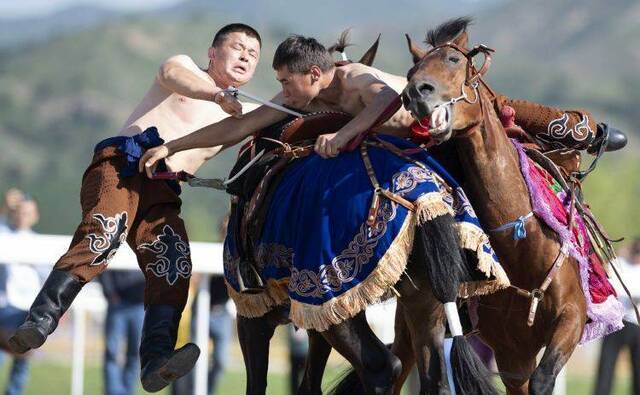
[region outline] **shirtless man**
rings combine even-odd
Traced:
[[[10,340],[11,348],[21,353],[40,346],[55,329],[59,320],[83,286],[103,271],[119,246],[126,241],[136,254],[139,265],[146,277],[144,325],[140,349],[143,387],[146,391],[157,392],[193,368],[200,351],[194,343],[174,351],[178,325],[187,297],[191,266],[187,236],[180,213],[179,185],[175,182],[146,179],[135,170],[144,150],[178,138],[227,117],[227,113],[237,117],[242,116],[242,105],[232,96],[224,93],[223,88],[245,85],[252,77],[260,56],[261,40],[257,32],[245,24],[231,24],[218,31],[208,52],[209,62],[207,69],[201,70],[188,56],[180,55],[169,58],[161,67],[151,88],[126,122],[118,136],[107,139],[97,144],[92,162],[84,174],[81,189],[82,220],[76,231],[68,251],[57,262],[30,309],[27,319]],[[162,167],[168,170],[186,170],[192,173],[220,150],[220,146],[204,145],[200,149],[182,152],[163,161]]]
[[[331,56],[324,47],[316,39],[299,36],[292,36],[279,45],[274,56],[273,67],[276,72],[276,77],[281,84],[282,90],[272,101],[278,104],[283,104],[304,111],[336,110],[349,113],[355,117],[338,134],[320,136],[316,145],[318,152],[325,157],[338,155],[337,148],[347,143],[350,137],[370,126],[384,108],[395,99],[406,84],[405,78],[385,73],[374,68],[357,63],[336,67]],[[262,105],[257,109],[244,115],[242,119],[227,119],[212,125],[207,126],[193,133],[147,151],[140,161],[140,171],[146,170],[150,177],[159,161],[175,153],[196,147],[204,147],[209,145],[209,141],[223,141],[222,145],[231,145],[239,142],[254,132],[286,118],[287,114]],[[413,120],[408,112],[402,109],[382,126],[386,133],[404,135],[407,131],[407,127]]]
[[[291,36],[279,45],[274,56],[273,67],[283,89],[272,101],[306,111],[332,110],[347,112],[355,117],[336,133],[322,135],[316,140],[315,151],[324,158],[334,157],[353,138],[373,126],[379,116],[397,97],[407,84],[406,78],[393,75],[359,63],[336,66],[327,50],[315,39],[298,36]],[[147,151],[139,162],[140,171],[145,170],[150,177],[160,160],[181,151],[213,145],[230,145],[241,141],[252,133],[285,118],[285,113],[263,106],[239,119],[228,118],[215,124],[207,126],[193,133]],[[527,133],[545,135],[552,122],[563,120],[563,127],[571,131],[580,123],[587,136],[579,141],[585,148],[595,139],[598,126],[588,112],[568,112],[521,100],[513,100],[499,95],[496,106],[510,105],[516,109],[516,123],[526,127]],[[405,137],[410,135],[410,126],[415,120],[405,108],[400,108],[394,115],[374,131]],[[431,126],[436,130],[445,123],[445,119],[438,119]],[[525,117],[518,116],[525,113]]]

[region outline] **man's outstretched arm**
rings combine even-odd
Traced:
[[[340,130],[334,134],[330,134],[319,136],[316,142],[315,149],[320,156],[327,158],[336,156],[343,147],[352,139],[373,126],[380,116],[398,96],[396,92],[384,82],[369,74],[362,74],[351,79],[348,83],[354,86],[355,90],[359,91],[360,98],[365,105],[364,109]]]
[[[158,161],[178,152],[198,148],[203,148],[224,145],[228,146],[238,143],[251,134],[281,120],[285,119],[286,114],[265,106],[261,106],[245,115],[242,119],[238,119],[229,117],[219,122],[206,126],[187,135],[146,151],[140,160],[139,165],[139,171],[146,171],[147,175],[151,178]]]

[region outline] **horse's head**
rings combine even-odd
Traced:
[[[445,23],[427,33],[427,42],[432,48],[428,50],[421,49],[407,36],[410,51],[413,57],[414,65],[409,71],[407,77],[408,83],[402,94],[405,108],[425,127],[427,122],[431,136],[439,143],[447,140],[454,136],[463,134],[482,121],[482,111],[478,89],[481,83],[480,78],[489,64],[491,50],[483,46],[467,49],[468,36],[466,30],[471,18],[458,18]],[[473,58],[480,53],[485,54],[485,63],[479,71],[474,67]]]

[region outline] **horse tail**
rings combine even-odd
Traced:
[[[349,42],[349,38],[351,30],[351,27],[343,31],[337,41],[332,45],[327,48],[328,52],[331,54],[338,51],[341,55],[342,61],[349,62],[349,59],[345,52],[346,48],[353,45]],[[372,45],[363,55],[357,62],[368,66],[372,65],[377,53],[378,48],[381,35],[380,33],[376,40]]]
[[[349,43],[349,39],[351,28],[346,28],[341,34],[337,41],[327,49],[329,53],[338,52],[341,54],[343,61],[347,61],[348,58],[345,52],[346,48],[354,44]]]
[[[444,306],[449,328],[453,338],[451,353],[451,365],[456,393],[465,394],[494,395],[498,393],[493,384],[492,376],[486,367],[464,337],[456,303],[457,293],[462,279],[470,277],[463,253],[460,248],[454,228],[454,220],[451,215],[447,214],[426,221],[418,226],[413,252],[419,258],[426,262],[426,270],[431,283],[434,295]]]
[[[454,383],[457,394],[471,394],[498,395],[499,393],[494,386],[492,378],[493,376],[488,370],[464,336],[453,336],[453,340],[450,357]]]

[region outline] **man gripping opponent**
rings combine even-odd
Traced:
[[[75,233],[69,249],[57,262],[31,307],[26,321],[10,339],[11,348],[21,353],[41,346],[57,326],[60,319],[84,285],[106,269],[108,263],[120,245],[126,241],[135,253],[140,267],[146,276],[145,299],[145,316],[140,350],[143,386],[146,391],[157,392],[193,368],[200,351],[194,343],[174,351],[179,320],[187,298],[191,267],[187,235],[180,214],[179,185],[174,181],[150,180],[136,172],[139,159],[145,150],[178,138],[227,117],[227,113],[237,117],[242,116],[242,105],[232,96],[225,93],[224,88],[244,85],[252,78],[260,56],[261,40],[255,29],[243,24],[230,24],[218,31],[208,52],[209,64],[203,71],[188,56],[180,55],[169,58],[161,67],[152,86],[126,122],[119,135],[100,142],[96,145],[93,160],[84,174],[81,189],[82,220]],[[161,165],[165,169],[195,171],[207,160],[220,151],[220,146],[205,145],[167,158]]]
[[[291,36],[279,45],[273,58],[273,67],[283,90],[272,100],[277,104],[284,104],[297,109],[310,112],[328,110],[347,112],[355,118],[336,133],[323,135],[318,138],[315,145],[316,152],[326,158],[336,156],[345,145],[360,133],[372,127],[382,112],[395,100],[406,85],[406,78],[393,75],[359,63],[336,65],[323,45],[314,39],[300,36]],[[565,112],[561,110],[521,100],[512,100],[500,95],[496,107],[508,105],[514,108],[516,115],[515,122],[523,126],[528,133],[548,139],[558,136],[557,144],[584,149],[597,140],[599,128],[592,115],[583,111]],[[229,118],[215,124],[207,126],[193,133],[147,151],[140,162],[140,171],[145,170],[150,177],[161,159],[185,150],[221,144],[228,145],[235,144],[256,131],[284,119],[287,114],[262,106],[240,119]],[[392,117],[376,128],[376,132],[408,137],[414,118],[404,108],[400,108]],[[580,140],[571,140],[571,136],[577,136]],[[564,133],[556,132],[559,126]]]

